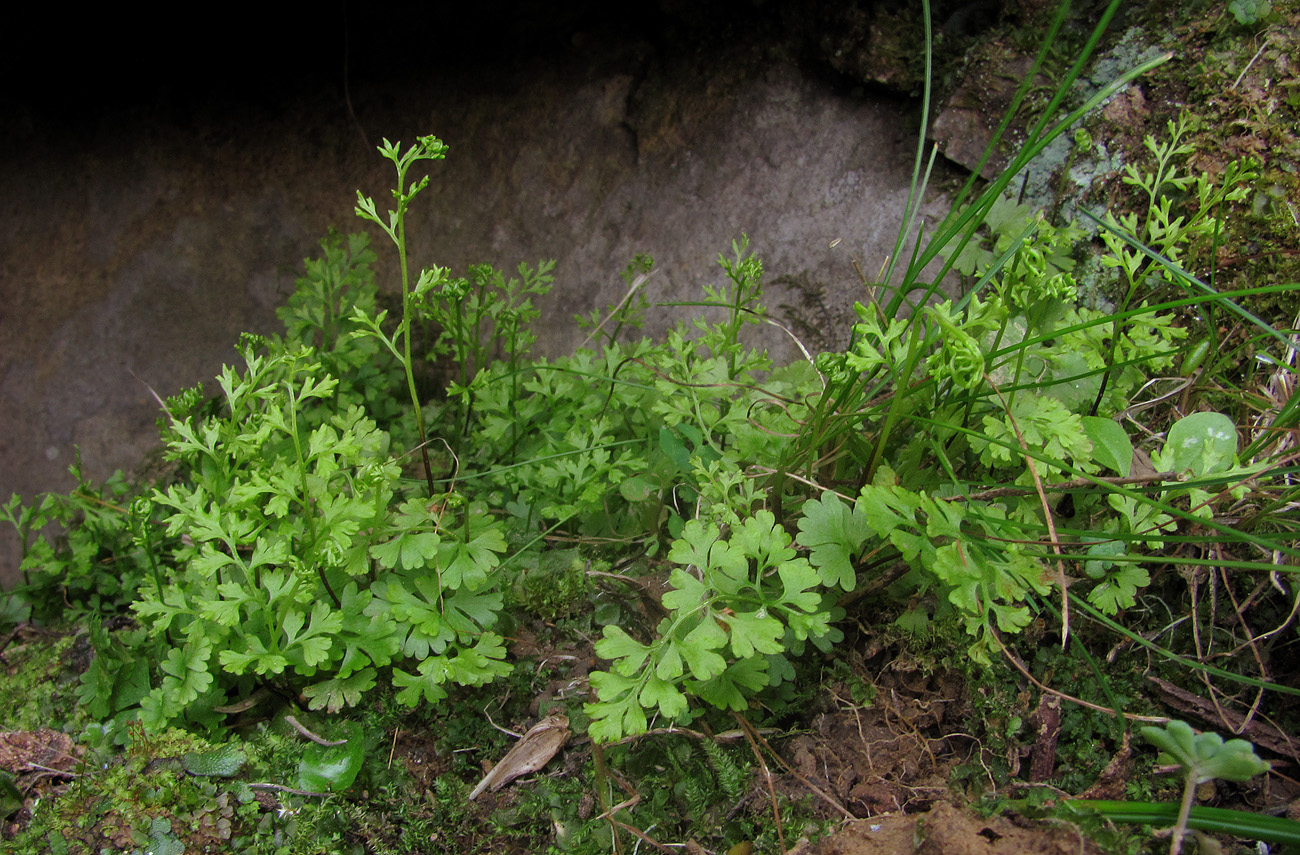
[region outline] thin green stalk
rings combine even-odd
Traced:
[[[987,436],[963,427],[935,420],[913,412],[910,418],[918,424],[927,425],[979,438],[986,442],[1003,446],[1023,456],[1027,456],[1060,469],[1075,478],[1086,480],[1107,491],[1124,496],[1147,505],[1163,513],[1218,532],[1234,541],[1253,544],[1295,558],[1300,558],[1300,550],[1241,530],[1213,518],[1201,518],[1184,509],[1152,498],[1139,491],[1129,489],[1121,485],[1106,481],[1103,477],[1081,471],[1065,461],[1055,459],[1043,451],[1033,448],[1023,448],[1016,443]],[[1176,487],[1186,486],[1181,481]]]
[[[867,468],[866,482],[870,483],[873,479],[877,468],[888,444],[888,439],[901,417],[905,400],[907,383],[929,341],[929,335],[923,335],[924,325],[913,323],[909,330],[910,338],[908,355],[901,372],[897,375],[899,390],[893,397],[883,425],[876,441],[873,454]]]
[[[1195,801],[1196,787],[1196,776],[1189,770],[1185,777],[1183,791],[1177,818],[1170,835],[1170,855],[1179,855],[1187,828],[1191,809]]]
[[[149,532],[152,505],[146,498],[139,498],[133,505],[129,517],[134,530],[147,559],[155,585],[159,603],[164,601],[164,586],[161,573],[154,554],[152,542]],[[165,637],[169,645],[175,646],[169,625],[165,631]]]
[[[378,151],[394,163],[398,174],[397,188],[394,192],[398,207],[388,212],[388,222],[380,219],[374,201],[358,192],[356,214],[379,225],[398,248],[402,293],[402,317],[398,334],[402,339],[402,351],[400,359],[406,376],[408,391],[413,405],[423,466],[429,495],[434,494],[434,480],[427,448],[428,444],[421,404],[414,376],[411,348],[411,321],[414,300],[432,285],[436,278],[422,276],[414,294],[410,284],[405,231],[405,215],[413,198],[429,183],[428,175],[407,188],[406,177],[411,165],[420,160],[440,160],[446,157],[447,146],[431,135],[418,138],[418,142],[403,154],[399,154],[399,144],[394,144],[385,139]]]
[[[988,209],[1021,170],[1056,138],[1099,105],[1133,80],[1167,61],[1171,55],[1163,54],[1136,67],[1115,79],[1062,119],[1049,130],[1044,130],[1095,50],[1110,20],[1120,6],[1120,0],[1112,0],[1074,65],[1064,79],[1039,121],[1028,135],[1026,143],[1008,166],[980,195],[967,209],[941,223],[939,229],[906,272],[904,281],[886,309],[887,316],[896,315],[904,298],[911,290],[922,269],[940,253],[948,253],[948,259],[918,302],[922,303],[935,292],[952,266],[958,253],[949,251],[948,246],[957,236],[966,233],[964,242],[968,242],[976,226],[985,219]],[[1051,43],[1045,39],[1045,48]]]
[[[922,13],[924,32],[924,69],[921,119],[911,181],[902,224],[882,278],[882,285],[890,282],[904,242],[910,232],[924,194],[924,188],[917,183],[929,129],[929,113],[931,105],[933,50],[931,11],[929,0],[922,0]],[[933,153],[929,165],[934,163]],[[927,167],[927,178],[930,171]]]
[[[1188,810],[1186,826],[1195,830],[1223,834],[1235,837],[1287,845],[1293,847],[1300,846],[1300,822],[1282,817],[1276,817],[1229,809],[1193,806]],[[1114,822],[1158,826],[1167,825],[1175,819],[1180,807],[1167,803],[1135,802],[1079,799],[1069,799],[1064,802],[1065,807],[1077,812],[1094,812]]]
[[[412,313],[406,243],[404,209],[397,217],[396,241],[399,253],[399,260],[402,284],[402,300],[403,314],[400,331],[402,339],[403,355],[402,361],[408,388],[414,411],[421,455],[429,496],[433,495],[434,489],[431,465],[427,449],[428,445],[421,404],[414,376],[411,348],[411,317]],[[403,191],[405,186],[405,169],[399,166],[399,177],[398,184],[399,192]]]
[[[1184,657],[1155,644],[1143,636],[1130,630],[1104,615],[1093,607],[1084,599],[1071,595],[1071,609],[1080,611],[1086,616],[1135,643],[1178,665],[1255,688],[1265,689],[1289,695],[1300,696],[1300,688],[1265,681],[1239,674]]]

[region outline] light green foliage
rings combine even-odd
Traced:
[[[298,767],[298,787],[306,791],[324,793],[345,791],[352,785],[361,769],[364,758],[364,741],[360,724],[347,721],[344,725],[345,736],[339,745],[325,745],[313,744],[306,749]]]
[[[1231,469],[1236,461],[1237,431],[1232,421],[1220,413],[1202,412],[1192,414],[1181,419],[1170,428],[1162,453],[1153,457],[1153,463],[1159,470],[1185,471],[1200,476]]]
[[[1182,837],[1188,825],[1197,785],[1215,779],[1245,781],[1270,769],[1269,764],[1254,753],[1254,746],[1245,740],[1235,739],[1226,742],[1216,733],[1195,734],[1191,727],[1184,722],[1175,720],[1168,723],[1164,728],[1144,727],[1141,732],[1147,740],[1162,750],[1156,762],[1180,766],[1185,776],[1182,802],[1171,836],[1170,854],[1175,855],[1180,851]]]
[[[1105,233],[1111,261],[1137,310],[1125,320],[1077,305],[1072,248],[1080,235],[1004,198],[987,207],[985,235],[954,260],[975,282],[970,293],[924,301],[906,318],[861,304],[849,349],[780,368],[741,341],[745,325],[764,320],[762,267],[742,237],[719,262],[726,279],[689,305],[707,310],[658,342],[620,340],[641,318],[652,260],[641,256],[626,270],[627,298],[591,320],[593,346],[553,361],[532,358],[534,301],[550,289],[552,262],[520,266],[514,278],[480,265],[461,278],[438,266],[408,275],[404,214],[429,179],[408,180],[415,163],[442,159],[446,146],[427,136],[406,152],[386,141],[380,152],[397,166],[396,209],[381,218],[372,199],[358,196],[358,214],[379,226],[399,250],[403,316],[394,325],[378,308],[366,240],[330,236],[283,311],[285,337],[241,342],[242,366],[222,369],[216,402],[191,389],[168,402],[163,435],[177,478],[103,520],[115,527],[88,540],[133,559],[130,599],[143,628],[113,635],[92,629],[96,657],[78,692],[109,743],[137,718],[155,732],[171,724],[219,728],[217,708],[268,684],[330,714],[361,705],[384,682],[402,706],[434,703],[510,674],[502,613],[519,606],[546,620],[579,615],[612,567],[670,564],[667,593],[646,608],[654,626],[605,624],[595,650],[609,666],[592,672],[587,732],[599,743],[646,731],[653,719],[684,724],[712,710],[743,711],[770,688],[790,692],[809,643],[826,652],[840,639],[838,599],[877,588],[907,630],[943,623],[967,632],[969,658],[987,667],[1003,640],[1027,628],[1056,581],[1056,560],[1078,579],[1069,590],[1109,616],[1133,606],[1151,578],[1142,561],[1181,520],[1212,520],[1216,489],[1252,471],[1238,463],[1236,430],[1227,416],[1200,412],[1174,423],[1152,463],[1198,480],[1139,489],[1108,482],[1133,470],[1134,445],[1121,418],[1150,374],[1171,368],[1183,331],[1139,301],[1162,269],[1114,233],[1127,227],[1174,261],[1196,251],[1235,192],[1179,175],[1185,128],[1171,126],[1172,142],[1150,145],[1157,169],[1127,177],[1149,196],[1150,211]],[[27,511],[11,500],[4,512],[58,581],[96,577],[89,547],[62,555],[34,533],[58,512],[52,499]],[[342,792],[363,771],[361,738],[354,732],[340,750],[309,750],[299,770],[302,788]],[[422,356],[455,362],[447,400],[425,407],[415,389],[414,361]],[[418,448],[425,463],[423,489],[403,480],[402,459]],[[412,353],[414,322],[438,326],[429,354]],[[53,583],[41,581],[24,603],[52,602]],[[1077,504],[1074,523],[1063,524],[1062,492]],[[98,523],[87,500],[68,516]],[[231,769],[235,758],[218,757],[195,768]],[[1187,212],[1167,203],[1174,192],[1195,200]],[[607,601],[602,616],[633,613]]]
[[[1175,764],[1181,767],[1187,776],[1197,784],[1216,779],[1243,781],[1268,771],[1270,765],[1254,753],[1254,746],[1246,740],[1234,739],[1226,742],[1216,733],[1209,732],[1197,734],[1185,722],[1174,720],[1161,729],[1153,726],[1143,727],[1141,731],[1144,737],[1162,751],[1156,762],[1164,764]]]
[[[1140,541],[1152,551],[1161,548],[1161,536],[1174,530],[1178,518],[1171,512],[1173,503],[1183,505],[1191,518],[1212,519],[1214,493],[1199,486],[1172,484],[1158,501],[1133,492],[1111,492],[1106,501],[1118,516],[1104,523],[1104,532],[1123,536],[1119,540],[1095,539],[1087,550],[1088,559],[1084,564],[1085,574],[1098,583],[1088,593],[1089,601],[1107,615],[1115,615],[1121,609],[1135,605],[1137,592],[1150,583],[1150,575],[1138,563],[1140,556],[1130,553],[1125,542]],[[1169,430],[1162,448],[1151,455],[1152,466],[1159,472],[1171,472],[1177,477],[1219,476],[1236,485],[1227,488],[1228,495],[1243,496],[1243,482],[1254,470],[1236,465],[1237,435],[1232,421],[1220,413],[1200,412],[1179,419]],[[1105,450],[1105,465],[1119,474],[1127,476],[1135,449],[1115,421],[1096,418],[1086,420],[1087,428]]]
[[[881,528],[875,528],[866,513],[857,513],[858,509],[843,504],[835,494],[829,493],[819,499],[805,503],[802,516],[798,524],[800,532],[797,538],[799,544],[811,550],[809,560],[818,570],[822,584],[828,587],[838,587],[846,591],[854,590],[857,583],[854,561],[871,535],[880,536]],[[892,514],[886,507],[885,514]]]
[[[992,634],[1013,632],[1029,620],[1026,601],[1047,590],[1041,560],[1015,544],[1051,540],[1043,518],[1061,498],[1038,494],[1039,485],[1130,473],[1134,447],[1116,417],[1151,375],[1170,369],[1186,332],[1140,301],[1148,289],[1177,278],[1113,231],[1102,233],[1108,248],[1103,263],[1124,273],[1126,321],[1078,304],[1069,251],[1081,232],[1054,227],[1004,198],[987,207],[987,243],[971,242],[957,255],[957,268],[979,278],[972,293],[918,308],[912,319],[885,318],[877,306],[858,306],[860,320],[847,353],[821,354],[816,364],[828,383],[811,423],[782,463],[824,483],[828,473],[812,470],[815,459],[838,460],[833,477],[860,478],[854,467],[864,466],[870,484],[856,506],[873,508],[874,529],[868,538],[841,522],[837,538],[820,531],[826,522],[808,523],[806,544],[831,576],[848,580],[866,552],[879,554],[884,538],[913,569],[893,587],[896,594],[938,586],[945,606],[954,607],[978,640],[970,652],[983,662],[996,644]],[[1066,540],[1080,540],[1079,562],[1093,585],[1077,590],[1108,615],[1131,606],[1152,577],[1140,564],[1139,546],[1157,550],[1180,518],[1171,500],[1193,518],[1212,518],[1213,485],[1243,481],[1248,470],[1235,468],[1235,429],[1223,416],[1204,412],[1174,426],[1166,450],[1153,455],[1154,465],[1216,479],[1150,496],[1143,491],[1114,487],[1072,493],[1079,520]],[[1149,211],[1127,223],[1128,230],[1175,261],[1208,245],[1227,204],[1241,199],[1251,172],[1239,163],[1218,181],[1179,174],[1188,124],[1171,123],[1169,143],[1147,142],[1156,164],[1151,174],[1130,167],[1125,181],[1146,193]],[[993,502],[946,500],[990,484],[1013,485]],[[914,605],[899,621],[915,629],[924,625],[924,612]],[[809,502],[803,513],[835,520],[836,515]],[[1173,195],[1185,196],[1183,208],[1170,204]],[[923,513],[915,503],[923,496],[930,505]]]
[[[670,576],[671,589],[662,599],[668,614],[657,627],[656,636],[648,645],[637,641],[617,626],[606,625],[596,651],[614,663],[610,671],[592,673],[591,680],[599,701],[587,705],[591,737],[604,741],[646,730],[646,711],[656,711],[671,721],[688,719],[688,702],[683,689],[722,709],[744,710],[749,695],[792,674],[785,654],[809,639],[815,641],[830,634],[830,612],[823,607],[820,579],[806,559],[796,557],[790,538],[769,512],[761,511],[746,520],[725,539],[717,527],[690,520],[668,554],[677,567]]]
[[[822,570],[823,576],[851,582],[849,559],[859,552],[867,534],[889,542],[913,569],[919,587],[938,585],[949,605],[955,607],[968,633],[977,639],[968,650],[974,661],[988,665],[990,651],[998,649],[993,630],[1009,633],[1022,629],[1030,620],[1029,610],[1023,604],[1031,592],[1042,594],[1048,589],[1045,567],[1015,544],[1019,528],[999,506],[980,502],[943,501],[893,485],[866,485],[851,510],[832,495],[805,505],[799,542],[813,548],[810,560]]]
[[[411,287],[405,233],[406,214],[414,197],[428,185],[429,175],[407,185],[407,175],[412,166],[423,161],[443,160],[449,147],[431,134],[419,138],[416,144],[402,153],[399,145],[385,139],[379,149],[380,154],[394,164],[397,174],[397,187],[392,191],[398,207],[389,210],[386,220],[379,215],[373,199],[357,192],[356,215],[380,227],[396,247],[399,257],[402,315],[398,329],[391,335],[385,334],[382,325],[386,312],[372,317],[363,304],[354,307],[352,320],[359,326],[355,335],[370,336],[390,350],[405,373],[428,490],[432,496],[434,489],[432,468],[429,460],[423,410],[415,379],[412,352],[412,322],[416,315],[416,306],[435,288],[448,280],[447,269],[436,267],[421,270],[415,287]]]
[[[290,677],[299,682],[312,707],[333,710],[357,703],[383,667],[404,656],[444,657],[456,666],[445,668],[438,681],[477,683],[501,672],[504,651],[483,634],[501,608],[501,594],[485,589],[505,547],[500,528],[475,507],[441,519],[420,499],[400,501],[399,467],[389,454],[390,439],[357,403],[341,409],[335,396],[339,384],[311,345],[261,341],[249,338],[242,347],[246,371],[225,368],[219,380],[225,398],[220,413],[201,415],[188,395],[169,402],[168,454],[189,471],[189,479],[156,492],[152,505],[165,510],[173,558],[167,583],[140,597],[134,608],[155,636],[167,636],[159,682],[139,701],[145,719],[153,728],[186,715],[211,725],[216,719],[202,711],[220,703],[230,690],[247,691],[248,680]],[[320,283],[346,278],[351,261],[327,248],[327,259],[343,270],[317,268],[294,303],[294,317],[322,317]],[[107,658],[87,674],[87,691],[118,684],[135,687],[138,666]],[[352,358],[337,340],[334,364],[346,366]],[[113,693],[128,708],[135,690]],[[408,686],[409,673],[396,671],[397,685]],[[376,582],[375,566],[394,571]],[[426,677],[435,666],[427,659],[420,664]],[[352,316],[331,304],[335,319]],[[404,694],[402,700],[414,703],[419,694]]]
[[[95,652],[94,658],[81,677],[78,692],[80,702],[91,719],[99,722],[116,721],[120,723],[135,716],[137,706],[150,690],[150,659],[157,657],[156,646],[150,642],[144,629],[128,630],[113,634],[106,631],[100,621],[90,621],[88,628],[89,640]]]
[[[129,482],[119,470],[101,486],[84,477],[79,456],[68,469],[79,485],[68,494],[45,494],[25,507],[16,493],[0,508],[0,519],[12,525],[19,536],[21,583],[6,593],[0,617],[15,622],[28,620],[49,621],[59,617],[104,616],[121,612],[132,602],[140,585],[152,580],[155,569],[149,543],[147,525],[141,526],[127,510],[141,486]]]
[[[533,267],[523,262],[517,267],[518,278],[508,278],[487,264],[471,266],[468,278],[444,283],[440,289],[430,289],[420,307],[421,316],[438,324],[442,330],[429,357],[446,353],[460,367],[462,387],[494,358],[502,359],[512,370],[517,370],[526,359],[535,340],[529,324],[540,315],[531,300],[549,293],[553,280],[554,260],[546,260]]]
[[[807,364],[774,371],[760,387],[757,377],[772,368],[764,353],[744,349],[737,338],[740,328],[760,314],[761,268],[740,241],[733,248],[736,256],[721,259],[730,285],[709,290],[706,305],[728,308],[725,323],[712,324],[700,319],[672,330],[664,344],[611,342],[550,362],[540,361],[516,370],[500,360],[477,374],[467,391],[475,404],[469,422],[476,429],[461,458],[462,468],[485,473],[478,482],[526,525],[570,523],[587,536],[630,537],[658,534],[663,526],[676,535],[685,521],[698,513],[721,519],[746,515],[752,507],[736,475],[746,463],[774,457],[798,425],[788,410],[788,401],[806,395],[816,378]],[[738,486],[734,493],[721,489],[720,482]]]
[[[397,387],[401,371],[398,362],[385,358],[376,339],[362,334],[368,328],[365,319],[375,316],[377,289],[370,266],[377,259],[365,235],[356,234],[345,236],[333,231],[321,244],[323,257],[304,260],[305,275],[297,280],[295,291],[277,313],[286,328],[282,347],[288,352],[299,346],[311,347],[318,356],[322,372],[340,381],[334,392],[335,407],[344,411],[356,403],[364,406],[366,413],[382,425],[390,421],[401,411],[391,391]]]
[[[158,681],[140,701],[147,722],[215,721],[205,710],[262,679],[292,679],[312,707],[333,711],[358,703],[388,666],[401,703],[442,700],[452,684],[479,685],[506,672],[504,641],[491,631],[505,603],[502,585],[555,616],[570,610],[580,588],[536,590],[542,567],[578,566],[572,554],[524,555],[507,575],[498,569],[508,538],[525,545],[540,524],[598,537],[646,537],[678,565],[663,603],[670,615],[644,643],[611,626],[597,649],[615,665],[594,675],[593,733],[604,740],[645,728],[647,710],[686,721],[692,695],[716,707],[739,709],[753,693],[789,680],[804,643],[833,641],[831,591],[854,591],[865,554],[891,548],[912,568],[895,593],[934,591],[975,639],[970,654],[986,663],[997,633],[1014,633],[1029,622],[1028,598],[1047,591],[1045,567],[1020,547],[1041,508],[1031,497],[964,503],[936,498],[938,468],[916,465],[943,447],[941,469],[972,466],[1026,486],[1031,458],[1041,478],[1061,478],[1121,464],[1124,445],[1102,419],[1083,419],[1109,366],[1102,316],[1073,307],[1062,233],[1031,217],[1026,237],[1003,248],[999,264],[986,268],[987,294],[928,306],[915,321],[886,320],[863,306],[851,352],[777,370],[739,342],[740,328],[761,316],[761,267],[740,241],[721,261],[727,286],[706,289],[704,304],[726,310],[721,322],[679,327],[660,345],[603,338],[599,348],[551,362],[527,360],[531,298],[549,288],[549,265],[522,268],[511,281],[485,266],[458,280],[441,270],[425,271],[403,303],[410,314],[440,322],[439,350],[458,361],[462,375],[438,424],[461,439],[457,471],[472,475],[474,502],[453,491],[428,500],[406,495],[386,432],[369,416],[383,405],[369,388],[406,365],[408,318],[393,336],[375,313],[364,241],[329,240],[286,312],[287,338],[243,343],[246,370],[222,372],[223,404],[213,412],[191,394],[172,400],[166,439],[190,478],[155,494],[143,517],[165,510],[173,570],[135,605],[161,647]],[[831,495],[803,503],[796,516],[803,559],[765,506],[774,498],[745,467],[779,460],[801,428],[802,406],[820,387],[856,376],[902,383],[892,401],[894,458],[907,483],[892,484],[881,468],[851,507]],[[1167,361],[1178,331],[1154,317],[1111,344],[1124,358],[1104,400],[1119,409],[1144,372]],[[1108,612],[1129,604],[1148,579],[1125,555],[1093,543],[1087,564],[1095,602]],[[108,690],[113,715],[132,710],[138,670],[108,655],[86,684]],[[1111,496],[1129,526],[1161,512],[1125,496]],[[393,240],[416,183],[384,226]],[[900,620],[916,627],[929,618],[923,599]],[[1214,456],[1220,445],[1201,443],[1200,454]]]
[[[993,240],[970,241],[953,259],[953,268],[964,274],[982,276],[992,268],[997,258],[1018,248],[1028,235],[1044,226],[1043,214],[1028,204],[1019,203],[1003,194],[992,202],[982,222],[981,232]],[[1056,237],[1046,255],[1050,273],[1070,272],[1076,263],[1070,254],[1071,247],[1085,233],[1072,225],[1052,232]]]
[[[1240,24],[1247,26],[1255,25],[1272,14],[1272,3],[1268,0],[1232,0],[1227,4],[1227,9]]]
[[[1050,460],[1068,462],[1073,469],[1086,472],[1095,471],[1092,461],[1092,444],[1085,433],[1080,416],[1068,409],[1064,403],[1054,397],[1020,394],[1005,414],[984,416],[983,421],[983,435],[971,439],[972,448],[979,453],[981,461],[993,469],[1022,464],[1024,459],[1021,442],[1028,448],[1045,453]],[[1060,469],[1041,463],[1038,467],[1041,476],[1055,478],[1061,474]]]
[[[1232,162],[1217,182],[1204,173],[1186,174],[1180,171],[1179,162],[1195,150],[1186,138],[1196,129],[1196,122],[1189,114],[1185,113],[1167,123],[1168,139],[1163,141],[1149,135],[1143,143],[1154,159],[1154,170],[1146,171],[1131,163],[1125,166],[1124,182],[1146,196],[1146,210],[1117,217],[1107,213],[1101,235],[1110,252],[1101,259],[1105,266],[1118,269],[1128,294],[1126,305],[1140,285],[1147,288],[1147,276],[1178,284],[1166,265],[1158,263],[1136,246],[1125,241],[1123,236],[1130,236],[1171,262],[1184,265],[1188,252],[1205,250],[1220,231],[1224,206],[1247,199],[1250,184],[1258,175],[1253,163],[1243,160]],[[1189,200],[1176,206],[1176,197]]]
[[[285,311],[286,339],[246,338],[241,347],[245,370],[226,367],[218,380],[224,397],[216,411],[201,406],[198,394],[187,393],[169,401],[164,441],[188,477],[156,493],[140,510],[145,520],[164,510],[171,551],[170,571],[133,606],[162,647],[158,682],[139,701],[142,718],[153,728],[184,717],[209,726],[217,722],[210,708],[266,679],[292,680],[314,707],[333,711],[358,702],[384,668],[404,658],[417,658],[418,677],[398,668],[392,675],[402,703],[440,699],[448,682],[477,685],[504,672],[504,647],[490,631],[503,602],[491,581],[505,543],[499,524],[450,493],[435,502],[405,498],[389,435],[367,413],[392,416],[390,391],[396,365],[404,369],[412,391],[410,344],[411,303],[425,298],[442,275],[424,272],[414,293],[404,292],[404,318],[397,334],[388,336],[374,310],[375,293],[364,239],[333,238],[324,243],[325,257],[309,267]],[[404,214],[427,177],[406,188],[406,172],[417,160],[440,159],[443,149],[433,137],[402,155],[388,142],[382,150],[398,167],[397,209],[383,222],[369,199],[359,198],[359,212],[380,225],[400,249],[405,284]],[[116,708],[130,708],[138,668],[108,657],[87,675],[87,690],[115,687]],[[519,305],[499,304],[521,318]],[[420,437],[424,431],[413,394]]]

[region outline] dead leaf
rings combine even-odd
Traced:
[[[503,758],[488,772],[467,798],[473,800],[486,790],[496,791],[518,777],[539,770],[551,760],[567,740],[570,734],[567,717],[561,714],[542,719],[523,735]]]
[[[15,774],[41,769],[56,772],[70,772],[77,764],[76,749],[72,739],[61,732],[46,729],[37,731],[20,731],[0,733],[0,769]]]

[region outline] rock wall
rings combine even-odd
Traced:
[[[863,286],[853,262],[873,276],[892,250],[908,191],[919,112],[913,101],[846,81],[807,59],[801,45],[833,43],[784,33],[779,21],[746,28],[728,9],[700,19],[652,4],[612,18],[579,4],[558,20],[542,6],[490,4],[469,20],[404,29],[413,48],[394,59],[378,22],[314,22],[303,36],[318,52],[298,44],[273,63],[277,42],[262,32],[253,50],[232,50],[226,71],[155,81],[148,66],[127,64],[116,89],[88,74],[89,102],[69,104],[51,89],[35,88],[10,106],[0,181],[0,498],[70,488],[66,469],[78,448],[87,473],[95,479],[134,465],[157,443],[155,399],[215,376],[241,331],[275,332],[275,310],[327,228],[362,229],[352,212],[356,189],[388,202],[393,170],[372,148],[383,137],[411,142],[417,134],[435,133],[452,147],[411,214],[413,263],[514,265],[556,258],[556,288],[543,307],[538,349],[558,355],[583,340],[571,316],[617,301],[624,291],[618,274],[637,253],[650,253],[661,271],[649,284],[652,301],[697,299],[702,284],[723,278],[715,260],[744,232],[765,264],[769,306],[814,351],[844,344]],[[16,548],[8,531],[0,535],[0,582],[16,579]],[[385,288],[395,289],[393,255],[371,228]],[[798,357],[792,342],[777,333],[767,341],[780,360]],[[659,336],[682,312],[655,312],[646,334]],[[213,44],[201,39],[193,53],[206,58]],[[186,52],[173,46],[170,58],[184,66]],[[492,29],[494,8],[510,26]]]

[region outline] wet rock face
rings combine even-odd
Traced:
[[[557,355],[583,341],[572,315],[617,302],[624,290],[618,274],[638,252],[657,259],[652,301],[696,300],[703,284],[723,279],[715,259],[745,232],[766,266],[767,304],[814,352],[845,343],[855,301],[865,294],[853,262],[872,276],[892,250],[910,179],[918,111],[907,99],[838,83],[816,55],[818,13],[762,19],[762,4],[725,4],[702,20],[652,3],[610,18],[603,5],[484,4],[462,21],[410,20],[400,33],[412,45],[404,57],[390,55],[388,22],[319,20],[238,41],[236,27],[218,25],[212,38],[159,49],[166,76],[138,56],[139,43],[112,42],[125,59],[118,72],[84,40],[86,99],[72,105],[49,88],[28,88],[0,142],[0,218],[0,499],[71,487],[66,468],[79,446],[87,474],[97,478],[134,465],[156,442],[154,398],[214,377],[242,331],[275,332],[275,310],[327,229],[360,230],[352,209],[358,187],[384,205],[393,176],[372,145],[434,132],[451,146],[409,220],[412,261],[464,268],[483,261],[511,270],[521,261],[556,258],[556,288],[542,307],[538,350]],[[393,255],[373,230],[383,288],[396,288]],[[16,579],[15,546],[1,533],[0,582]],[[684,313],[654,312],[646,333],[657,337]],[[767,340],[781,361],[799,353],[785,335]]]

